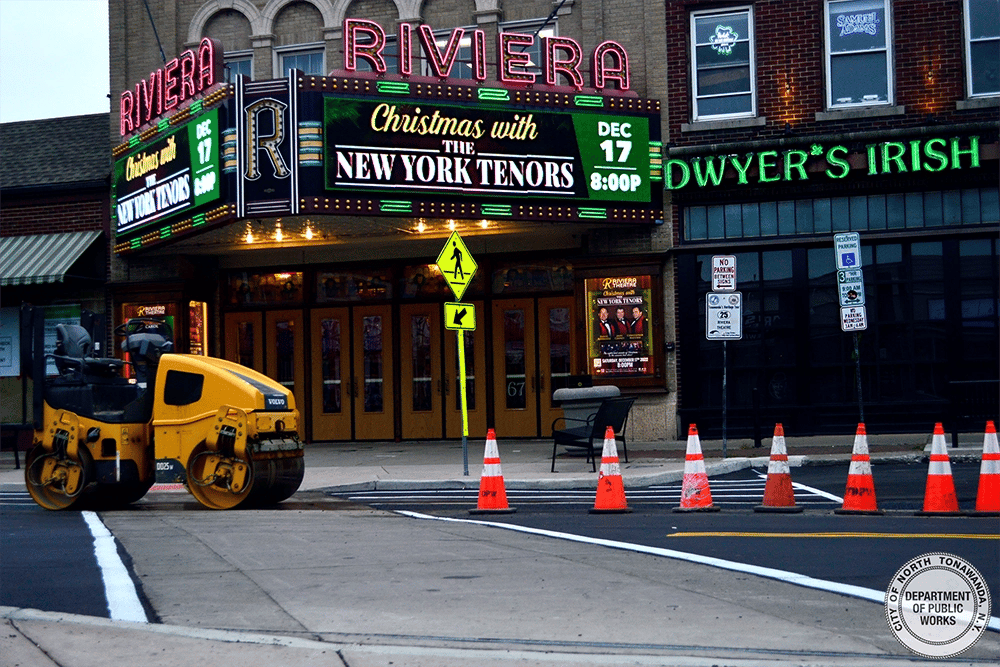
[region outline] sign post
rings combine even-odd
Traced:
[[[736,257],[731,255],[712,257],[712,292],[706,296],[706,339],[711,340],[723,340],[722,412],[723,458],[727,457],[727,407],[728,402],[727,391],[727,342],[731,339],[738,340],[742,338],[742,294],[736,290]]]
[[[459,372],[459,390],[462,418],[463,475],[469,476],[468,453],[468,432],[467,389],[465,355],[464,332],[476,328],[474,307],[470,304],[449,302],[444,304],[444,316],[445,328],[456,331],[457,337]],[[478,267],[470,252],[457,232],[453,232],[435,261],[456,297],[460,302]]]
[[[839,233],[834,236],[835,256],[837,272],[839,299],[842,331],[854,333],[854,355],[856,367],[856,387],[859,411],[859,422],[864,422],[860,357],[860,331],[867,330],[867,323],[859,233]]]

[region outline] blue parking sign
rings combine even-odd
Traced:
[[[835,254],[838,269],[861,268],[860,245],[860,238],[858,233],[852,232],[850,233],[839,233],[834,236]]]

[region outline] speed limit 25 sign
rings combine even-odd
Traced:
[[[710,340],[738,340],[742,338],[742,292],[718,293],[713,292],[706,295],[706,338]]]

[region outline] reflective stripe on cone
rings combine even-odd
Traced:
[[[484,457],[484,468],[481,478],[477,509],[469,510],[470,514],[501,513],[513,513],[517,510],[509,507],[507,499],[501,467],[501,463],[494,429],[490,428],[487,434]]]
[[[676,512],[701,511],[719,511],[720,508],[713,504],[710,488],[696,425],[692,423],[689,428],[680,506],[672,509]]]
[[[602,454],[602,458],[594,507],[590,509],[590,513],[627,513],[632,511],[627,505],[617,450],[614,430],[609,425],[606,429]]]
[[[934,428],[923,509],[915,514],[922,515],[956,515],[960,514],[942,423],[938,422]]]
[[[1000,448],[994,423],[991,419],[986,425],[975,511],[969,514],[975,516],[1000,516]]]
[[[794,493],[790,472],[782,423],[777,423],[775,427],[764,495],[761,505],[754,507],[754,512],[791,513],[803,512],[803,508],[795,504]]]
[[[833,511],[839,514],[884,514],[881,510],[877,509],[876,499],[868,447],[866,429],[864,423],[859,423],[857,429],[842,507]]]

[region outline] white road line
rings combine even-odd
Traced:
[[[793,488],[803,490],[828,499],[838,503],[843,503],[843,498],[821,490],[801,484],[797,483],[793,481],[792,484]],[[754,471],[763,478],[766,478],[766,473]]]
[[[101,571],[110,617],[114,620],[148,623],[148,619],[141,603],[134,585],[124,564],[118,554],[114,537],[95,513],[91,511],[85,511],[81,513],[94,539],[94,550],[98,566]]]
[[[413,518],[458,523],[462,523],[492,527],[600,546],[675,559],[777,580],[804,587],[831,592],[874,602],[881,605],[885,605],[885,592],[858,586],[823,580],[791,572],[673,550],[650,546],[515,525],[480,520],[433,516],[414,512],[397,510],[399,514]],[[988,626],[991,630],[1000,631],[1000,617],[992,616]]]

